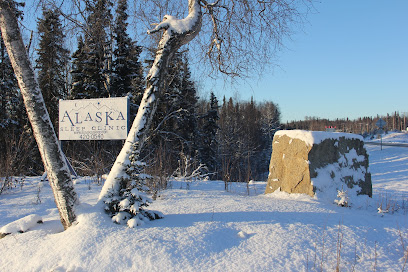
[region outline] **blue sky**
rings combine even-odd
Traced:
[[[285,43],[286,48],[280,52],[275,67],[267,70],[260,80],[256,78],[232,86],[205,84],[202,89],[204,97],[213,89],[220,101],[225,94],[226,97],[238,95],[241,100],[249,100],[252,95],[259,102],[266,100],[273,101],[280,106],[282,121],[302,120],[307,116],[333,119],[346,117],[353,119],[360,117],[382,115],[396,111],[408,113],[408,0],[322,0],[314,3],[316,11],[308,16],[308,23]],[[26,19],[32,21],[38,15],[26,10]],[[33,5],[27,4],[26,9],[32,9]]]
[[[273,72],[269,71],[259,80],[250,80],[246,83],[216,91],[217,96],[233,96],[237,90],[241,99],[248,99],[252,96],[258,101],[270,100],[280,105],[283,122],[294,120],[302,120],[307,116],[333,119],[347,117],[351,119],[366,116],[375,116],[399,111],[401,113],[408,112],[408,0],[323,0],[315,5],[317,12],[308,16],[309,24],[292,37],[292,41],[286,43],[287,48],[279,54],[278,66]]]

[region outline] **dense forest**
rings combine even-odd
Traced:
[[[146,171],[155,176],[158,188],[166,186],[168,177],[175,176],[191,178],[205,177],[227,181],[248,181],[252,179],[265,179],[267,175],[273,135],[277,129],[294,129],[323,130],[327,127],[334,127],[339,131],[366,134],[375,132],[375,123],[380,117],[366,117],[355,120],[327,120],[310,117],[303,121],[295,121],[281,124],[279,107],[271,101],[258,103],[253,100],[245,101],[225,97],[217,98],[212,91],[208,97],[200,98],[197,85],[191,75],[188,54],[184,51],[177,54],[171,64],[166,92],[159,97],[160,102],[151,127],[147,143],[142,151],[142,157],[147,166]],[[58,100],[63,99],[78,99],[129,96],[131,101],[131,117],[136,114],[145,85],[145,75],[154,53],[154,49],[141,47],[128,33],[128,9],[126,0],[118,0],[115,5],[109,0],[88,1],[85,14],[87,28],[78,34],[75,50],[66,47],[66,38],[59,11],[43,8],[42,16],[37,22],[39,41],[34,66],[47,108],[54,126],[58,132]],[[43,166],[26,114],[19,89],[2,39],[0,45],[0,175],[4,177],[42,174]],[[61,144],[68,159],[79,175],[96,176],[96,180],[100,181],[101,176],[109,171],[124,141],[65,141]],[[382,117],[387,123],[386,130],[401,130],[407,127],[405,117],[397,113]]]
[[[152,174],[166,177],[171,176],[191,176],[191,174],[241,181],[263,177],[267,170],[268,159],[273,133],[279,126],[279,108],[272,102],[256,103],[252,101],[237,101],[231,98],[220,101],[212,91],[209,98],[199,98],[197,85],[191,77],[190,67],[186,51],[177,53],[171,64],[166,92],[161,95],[159,105],[149,133],[148,143],[142,152],[143,158]],[[131,115],[134,119],[145,85],[145,75],[154,53],[154,49],[141,47],[128,33],[128,9],[126,0],[118,0],[114,6],[112,1],[99,0],[86,3],[86,28],[78,35],[75,50],[66,47],[66,37],[60,14],[57,10],[43,9],[42,16],[37,22],[39,41],[35,54],[34,66],[47,108],[56,131],[58,131],[58,100],[63,99],[78,99],[129,96],[131,103]],[[23,175],[37,175],[42,173],[43,168],[17,83],[3,42],[1,39],[0,56],[1,91],[0,97],[0,169],[2,176]],[[98,179],[109,170],[124,141],[65,141],[61,144],[68,159],[80,175],[96,175]],[[140,58],[145,49],[145,59]]]

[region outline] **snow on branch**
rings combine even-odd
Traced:
[[[197,22],[201,20],[201,8],[199,4],[198,5],[199,0],[189,0],[189,13],[187,17],[183,19],[178,19],[171,15],[165,15],[160,23],[153,29],[147,31],[148,34],[152,34],[157,32],[161,30],[166,30],[172,34],[184,34],[194,30],[197,24]]]

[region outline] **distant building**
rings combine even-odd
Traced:
[[[325,126],[326,132],[336,132],[336,126]]]

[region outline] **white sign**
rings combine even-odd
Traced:
[[[386,125],[386,122],[384,120],[380,118],[376,123],[377,124],[375,125],[381,129]]]
[[[107,98],[93,99],[71,100],[59,100],[59,140],[113,140],[126,139],[128,130],[128,97],[121,97],[119,98]]]

